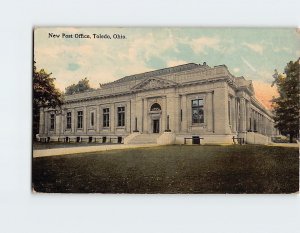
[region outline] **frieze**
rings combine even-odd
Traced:
[[[169,87],[174,86],[178,85],[177,84],[176,82],[168,80],[157,78],[149,78],[147,79],[133,87],[132,90],[141,90],[157,89]]]

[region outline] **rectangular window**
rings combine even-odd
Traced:
[[[195,99],[197,100],[192,100],[192,123],[195,124],[200,123],[204,123],[204,118],[203,103],[203,99]]]
[[[50,116],[50,129],[53,130],[54,130],[55,126],[55,116],[56,115],[52,114]]]
[[[182,108],[180,112],[180,118],[182,123],[183,114],[182,110]]]
[[[103,127],[109,127],[109,108],[104,108],[103,111]]]
[[[67,112],[67,129],[71,129],[72,125],[71,120],[72,122],[72,117],[71,112]]]
[[[125,107],[119,107],[117,108],[118,114],[118,126],[125,126]]]
[[[80,129],[83,127],[83,111],[78,111],[77,114],[77,128]]]
[[[90,117],[90,124],[93,128],[94,124],[94,112],[91,112]]]

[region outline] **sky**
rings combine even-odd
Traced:
[[[98,88],[100,83],[112,82],[125,76],[188,63],[206,63],[210,66],[225,64],[234,76],[242,76],[253,81],[255,95],[266,107],[270,108],[270,100],[277,95],[276,87],[270,87],[273,80],[274,68],[282,73],[287,62],[297,60],[300,56],[300,30],[293,28],[162,28],[58,28],[36,28],[34,32],[34,59],[36,63],[37,69],[44,69],[54,77],[56,87],[63,91],[68,86],[86,77],[88,78],[92,87]],[[89,36],[89,38],[77,38],[82,35]],[[104,36],[110,36],[111,39],[100,38]],[[114,39],[113,35],[119,35],[119,39]],[[99,39],[92,34],[99,35]]]

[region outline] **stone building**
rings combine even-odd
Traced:
[[[233,143],[232,137],[244,138],[247,143],[267,143],[270,136],[276,134],[272,113],[268,110],[255,98],[252,82],[242,77],[234,77],[225,65],[210,67],[206,63],[200,64],[191,63],[173,67],[127,76],[110,83],[102,84],[98,90],[65,96],[64,105],[59,109],[49,109],[45,108],[40,110],[40,116],[39,137],[41,141],[93,142],[157,143],[161,144],[180,143],[191,143],[192,136],[199,136],[203,138],[202,143]]]

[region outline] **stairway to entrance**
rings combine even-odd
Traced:
[[[157,138],[162,134],[158,134],[159,133],[155,134],[140,134],[133,138],[128,144],[157,144]]]

